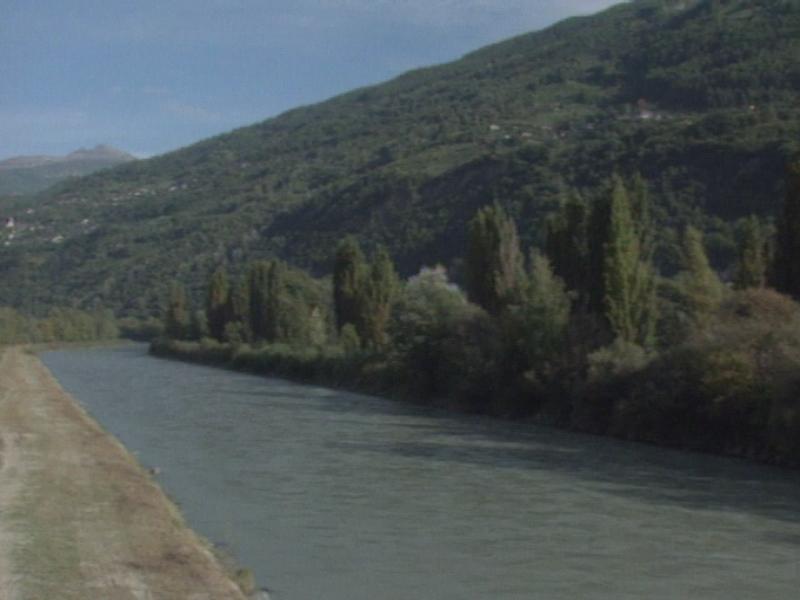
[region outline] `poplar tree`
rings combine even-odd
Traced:
[[[767,263],[765,241],[758,218],[753,215],[744,221],[741,241],[739,247],[738,258],[734,280],[735,289],[759,288],[765,285]]]
[[[194,340],[201,340],[209,335],[206,310],[200,309],[192,312],[189,325],[190,337]]]
[[[349,235],[340,244],[337,250],[334,264],[333,283],[334,305],[337,329],[338,332],[348,323],[357,327],[360,321],[361,307],[367,271],[364,256],[356,239]]]
[[[590,311],[597,314],[605,315],[606,309],[606,254],[610,233],[613,188],[609,188],[606,192],[594,199],[591,205],[587,230],[587,243],[588,253],[586,263],[587,270],[584,284],[586,291],[586,302]]]
[[[800,159],[788,168],[786,194],[781,215],[779,220],[773,269],[773,284],[778,290],[800,300]]]
[[[702,233],[694,227],[688,226],[684,232],[683,247],[684,270],[680,275],[690,310],[695,319],[700,319],[717,308],[722,300],[724,288],[719,278],[710,265],[704,248]]]
[[[647,183],[641,175],[637,173],[632,179],[630,183],[630,190],[629,194],[631,206],[631,211],[637,232],[640,248],[640,252],[643,260],[650,261],[652,258],[654,246],[654,236],[652,214],[652,207]]]
[[[524,262],[519,243],[516,227],[513,221],[498,204],[481,208],[469,224],[467,254],[465,264],[468,295],[471,301],[481,306],[491,314],[499,314],[504,308],[518,300],[522,282],[524,277]]]
[[[629,342],[644,345],[651,343],[655,322],[655,276],[652,266],[643,258],[639,231],[635,222],[629,197],[623,181],[615,176],[611,194],[608,216],[608,237],[604,247],[604,266],[603,271],[605,316],[615,336]]]
[[[168,338],[177,340],[186,338],[189,332],[189,311],[186,296],[185,288],[181,285],[177,283],[172,283],[170,287],[169,299],[167,305],[164,322],[164,329],[165,333]]]
[[[225,327],[227,319],[226,309],[228,297],[228,285],[226,273],[221,266],[213,274],[210,280],[208,290],[206,302],[206,310],[209,332],[212,337],[220,341],[224,339]]]
[[[270,262],[267,278],[266,294],[265,329],[265,339],[270,342],[274,342],[283,341],[285,337],[285,314],[284,307],[286,290],[285,275],[285,267],[282,262],[276,260]]]
[[[364,296],[361,310],[362,314],[360,335],[363,342],[366,346],[374,348],[382,348],[388,343],[387,329],[391,314],[391,306],[398,287],[398,277],[392,260],[386,248],[382,246],[377,250],[369,270],[369,274],[364,287]]]
[[[259,261],[252,264],[249,269],[247,275],[247,281],[249,304],[248,312],[250,333],[253,339],[258,341],[267,339],[267,328],[266,324],[268,319],[267,313],[268,309],[267,296],[268,298],[267,283],[268,275],[270,267],[269,263],[265,261]]]
[[[228,297],[226,305],[226,320],[228,324],[235,324],[243,341],[249,340],[251,336],[250,325],[249,287],[247,278],[245,277],[235,285],[231,285],[228,293]]]
[[[579,292],[580,297],[585,300],[588,293],[589,273],[588,265],[589,261],[588,224],[590,213],[587,205],[578,194],[572,194],[562,205],[558,214],[547,221],[546,228],[546,238],[545,251],[553,270],[566,284],[569,289]]]
[[[523,299],[511,322],[517,329],[511,334],[516,337],[521,345],[521,351],[529,368],[544,360],[551,359],[558,351],[563,341],[570,315],[571,301],[563,280],[554,274],[548,259],[538,251],[534,251],[531,256],[530,274],[523,295]]]

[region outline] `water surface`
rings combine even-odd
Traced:
[[[731,598],[785,599],[796,597],[800,584],[800,477],[796,472],[481,418],[456,416],[401,403],[153,358],[141,346],[49,352],[42,357],[61,384],[148,466],[159,466],[162,486],[180,504],[191,526],[211,541],[223,545],[273,590],[272,598],[308,600],[628,599]]]

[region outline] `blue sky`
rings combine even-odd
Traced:
[[[2,0],[0,31],[0,158],[23,154],[62,154],[78,148],[107,143],[142,156],[164,152],[239,126],[250,124],[303,104],[315,102],[356,87],[381,82],[412,68],[449,61],[481,46],[527,31],[539,29],[571,15],[592,13],[614,4],[613,0],[71,0]]]

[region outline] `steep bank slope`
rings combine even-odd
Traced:
[[[10,600],[49,598],[84,600],[91,598],[134,600],[144,598],[219,599],[244,600],[243,596],[198,537],[184,525],[178,512],[127,451],[91,419],[61,388],[38,359],[15,348],[4,350],[0,360],[0,563],[0,597]]]

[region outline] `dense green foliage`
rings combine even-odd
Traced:
[[[0,161],[0,196],[18,196],[40,192],[62,181],[91,174],[135,159],[132,155],[104,146],[99,146],[90,150],[82,149],[62,157],[17,157]]]
[[[800,298],[800,244],[800,160],[789,167],[787,191],[779,222],[775,256],[775,263],[773,269],[773,277],[776,288],[796,298]]]
[[[174,283],[170,290],[170,294],[166,308],[163,328],[165,335],[173,339],[185,339],[191,334],[190,323],[190,317],[188,309],[185,289],[180,285]]]
[[[473,282],[472,298],[494,299],[481,307],[449,280],[445,267],[425,268],[399,286],[391,258],[383,248],[368,262],[354,237],[343,240],[334,264],[335,275],[327,311],[317,313],[316,336],[306,336],[313,313],[301,310],[297,328],[274,337],[197,339],[191,343],[166,338],[153,345],[153,352],[306,380],[402,396],[488,414],[533,418],[560,426],[683,447],[741,455],[800,465],[800,400],[800,304],[763,286],[763,267],[739,267],[738,290],[724,285],[710,265],[700,231],[690,226],[684,230],[679,272],[671,278],[659,277],[647,260],[647,191],[634,181],[630,195],[623,180],[614,176],[590,207],[581,202],[567,202],[549,230],[555,238],[545,245],[571,266],[563,241],[584,231],[587,245],[572,250],[577,256],[594,247],[602,253],[603,304],[588,303],[584,282],[571,291],[541,252],[533,249],[527,269],[522,261],[514,223],[498,206],[483,207],[470,223],[470,242],[465,249],[465,269],[491,275]],[[746,221],[741,242],[742,265],[766,242],[756,221]],[[288,303],[287,289],[268,285],[267,314]],[[509,266],[514,267],[513,286],[503,287],[508,279],[496,274]],[[580,223],[594,222],[605,236],[589,235]],[[166,333],[175,312],[173,298],[166,314]],[[308,300],[297,296],[291,304],[302,307]],[[514,250],[497,251],[505,243],[512,243]]]
[[[174,284],[164,307],[162,333],[167,338],[174,340],[200,340],[208,338],[218,343],[242,344],[287,343],[298,345],[322,345],[328,337],[331,308],[328,301],[328,286],[300,271],[288,267],[284,262],[272,260],[252,262],[237,283],[231,283],[223,269],[217,268],[208,281],[204,309],[192,310],[181,286]]]
[[[173,279],[182,283],[195,304],[204,296],[208,275],[222,264],[233,278],[258,259],[278,258],[321,275],[329,271],[335,246],[345,233],[357,234],[366,252],[385,243],[405,277],[424,265],[440,261],[461,282],[460,260],[466,236],[465,225],[479,207],[498,201],[517,224],[523,247],[543,242],[544,221],[573,191],[587,197],[613,173],[640,173],[649,185],[656,227],[652,242],[655,261],[664,272],[677,271],[680,251],[672,231],[690,223],[704,231],[712,265],[721,270],[736,261],[735,221],[752,213],[774,216],[783,195],[782,171],[800,141],[800,117],[797,110],[800,75],[800,4],[784,0],[729,0],[714,13],[711,1],[636,0],[591,17],[570,19],[544,31],[525,35],[476,51],[451,64],[413,71],[383,85],[362,89],[150,160],[138,161],[60,186],[35,199],[4,202],[2,211],[18,221],[0,262],[7,283],[0,285],[0,301],[13,305],[32,304],[37,311],[48,305],[109,306],[124,315],[156,315]]]
[[[651,266],[646,260],[642,246],[643,235],[641,222],[634,217],[634,209],[622,179],[615,178],[608,209],[608,222],[601,228],[608,233],[603,248],[603,282],[605,315],[614,336],[631,343],[650,345],[655,321],[655,275]]]
[[[684,233],[684,269],[679,275],[683,283],[684,293],[690,313],[696,320],[701,321],[718,308],[724,293],[723,285],[709,263],[703,243],[702,234],[696,229],[692,227],[687,227]]]
[[[367,277],[365,260],[360,246],[354,237],[347,237],[338,247],[335,259],[333,272],[334,302],[337,329],[340,330],[349,324],[358,329],[359,315]]]
[[[467,290],[471,300],[492,314],[497,314],[518,300],[523,274],[523,258],[520,247],[516,226],[499,205],[482,208],[469,223],[467,252],[465,262],[465,270]]]
[[[224,270],[220,268],[214,272],[208,285],[208,291],[206,301],[206,311],[208,327],[210,335],[219,340],[223,339],[228,321],[228,301],[230,290],[228,285],[227,276]]]
[[[24,315],[9,307],[0,307],[0,345],[59,342],[82,342],[117,339],[121,333],[111,311],[105,310],[88,313],[80,310],[59,308],[50,310],[46,316],[38,318]]]
[[[364,287],[360,320],[363,324],[362,339],[367,348],[384,348],[388,342],[388,334],[387,330],[391,313],[391,307],[397,291],[398,279],[394,264],[385,247],[381,246],[378,250],[371,264],[368,276]]]
[[[737,289],[758,288],[763,287],[766,282],[768,255],[767,240],[760,222],[754,215],[743,221],[741,238],[733,283]]]

